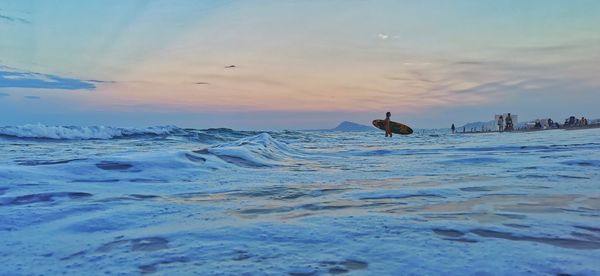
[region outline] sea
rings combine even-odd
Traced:
[[[448,130],[418,130],[413,135],[385,138],[383,132],[289,131],[240,131],[228,129],[192,129],[167,126],[140,128],[55,126],[37,124],[0,127],[0,275],[128,275],[143,274],[172,275],[502,275],[600,275],[600,129],[568,131],[556,130],[522,133],[451,134]]]

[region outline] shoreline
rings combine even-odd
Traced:
[[[565,127],[558,128],[544,129],[521,129],[510,131],[506,131],[500,132],[496,130],[492,131],[478,131],[470,132],[472,131],[464,132],[455,132],[455,134],[476,134],[497,133],[516,133],[537,132],[544,131],[561,130],[565,130],[569,131],[574,130],[578,130],[593,129],[600,128],[600,124],[594,124],[585,126]]]

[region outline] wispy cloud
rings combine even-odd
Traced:
[[[226,81],[242,83],[251,83],[267,85],[272,86],[285,86],[289,85],[288,83],[271,78],[256,74],[238,75],[213,74],[212,74],[205,74],[200,77],[209,80]],[[197,82],[196,84],[200,85],[204,85],[214,83],[214,82],[204,81],[206,82]]]
[[[568,86],[571,82],[567,80],[557,80],[537,78],[536,79],[514,80],[506,80],[486,82],[466,89],[454,90],[450,92],[453,94],[458,94],[491,95],[495,95],[499,97],[508,96],[512,94],[522,96],[528,91],[541,91],[545,89],[555,90],[560,87]]]
[[[377,38],[381,39],[382,40],[386,40],[391,39],[396,40],[402,38],[398,35],[392,35],[381,33],[380,32],[377,36]]]
[[[112,83],[116,83],[116,81],[100,80],[91,79],[87,80],[84,80],[88,82],[98,83],[105,84]]]
[[[480,65],[484,64],[484,62],[478,61],[468,60],[464,60],[466,61],[459,61],[454,64],[461,65]]]
[[[21,18],[17,17],[10,16],[2,14],[0,14],[0,20],[5,21],[20,23],[27,24],[32,24],[32,22],[26,19]]]
[[[488,82],[476,85],[470,88],[457,90],[452,91],[452,93],[463,94],[468,94],[472,93],[481,95],[482,94],[489,94],[509,90],[509,89],[513,90],[519,87],[519,84],[508,83],[504,81],[491,81],[493,82]]]
[[[53,75],[21,71],[10,67],[0,66],[0,87],[11,88],[28,88],[51,89],[76,90],[87,89],[95,89],[96,87],[93,83],[77,79],[64,77]]]
[[[563,44],[561,45],[552,45],[540,46],[522,47],[514,48],[514,50],[526,52],[538,52],[551,53],[555,53],[583,48],[585,46],[578,44]]]
[[[30,100],[38,100],[42,98],[38,96],[37,96],[24,96],[23,98]]]

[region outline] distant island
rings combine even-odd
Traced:
[[[338,131],[355,132],[372,131],[376,130],[373,126],[368,126],[356,123],[347,121],[343,121],[336,127],[332,129],[327,129],[324,131]]]

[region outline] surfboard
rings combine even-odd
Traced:
[[[404,135],[408,135],[413,133],[413,131],[409,126],[399,123],[391,121],[390,122],[390,126],[392,133],[400,134]],[[381,129],[381,130],[385,130],[384,120],[375,120],[372,122],[375,127]]]

